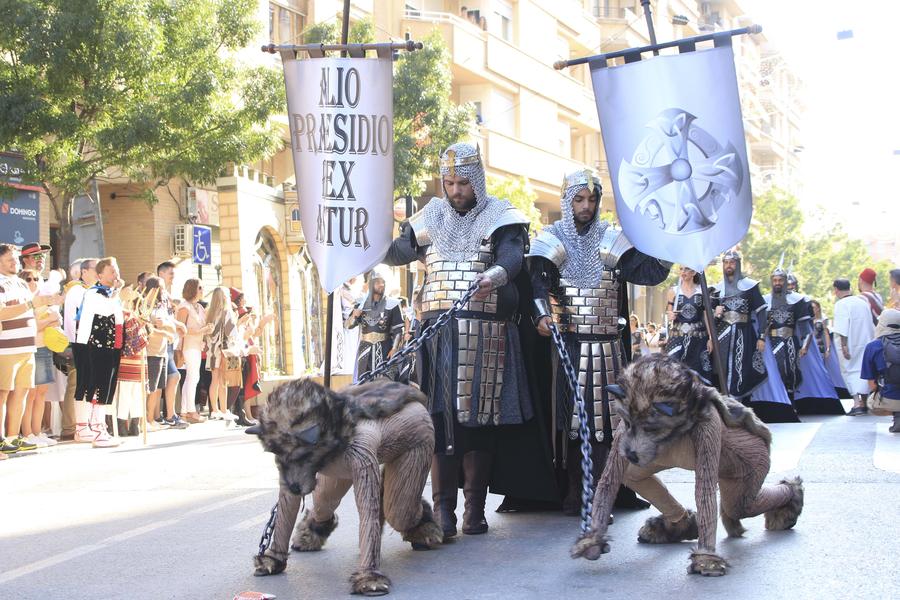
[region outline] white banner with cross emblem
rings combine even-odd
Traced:
[[[720,253],[738,243],[748,231],[752,210],[749,169],[733,55],[730,46],[647,59],[619,66],[592,68],[592,79],[615,197],[618,217],[628,238],[641,252],[701,271]]]

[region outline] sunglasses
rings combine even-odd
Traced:
[[[37,281],[37,279],[30,277],[26,277],[22,279],[28,283]]]

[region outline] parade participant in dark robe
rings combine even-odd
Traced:
[[[799,360],[807,354],[811,341],[812,335],[807,326],[811,320],[808,304],[801,294],[787,291],[787,273],[780,264],[771,275],[772,292],[764,297],[767,312],[765,320],[767,333],[777,362],[779,373],[791,399],[802,381],[802,374],[799,368]],[[803,340],[799,339],[802,333]]]
[[[765,308],[765,302],[759,289],[759,282],[744,276],[741,271],[741,256],[735,249],[723,254],[723,280],[717,287],[720,293],[719,306],[715,309],[720,349],[723,357],[727,393],[740,401],[748,399],[751,394],[767,377],[763,354],[765,347],[764,338],[765,330],[764,321],[759,321],[759,315]],[[754,318],[757,322],[754,328]]]
[[[758,282],[743,276],[741,269],[741,256],[735,249],[723,254],[723,280],[716,288],[720,291],[719,304],[716,308],[716,325],[725,374],[726,389],[729,394],[752,408],[759,418],[767,423],[784,422],[798,422],[797,417],[780,377],[771,345],[767,343],[765,323],[765,301],[760,291]]]
[[[346,330],[361,326],[361,332],[357,355],[354,381],[358,381],[362,376],[371,371],[387,360],[393,351],[401,346],[404,330],[404,321],[401,313],[399,300],[386,297],[385,292],[385,276],[373,270],[369,279],[369,292],[364,301],[353,309],[344,324]]]
[[[595,481],[603,469],[617,419],[610,411],[607,386],[615,383],[618,375],[631,358],[625,318],[628,314],[624,283],[655,286],[665,280],[671,266],[636,250],[621,230],[600,218],[599,207],[602,190],[600,179],[589,170],[580,170],[566,176],[562,189],[561,202],[562,219],[544,228],[533,241],[526,259],[534,295],[535,323],[541,336],[551,336],[549,324],[552,318],[562,335],[577,375],[589,422]],[[574,405],[574,397],[556,351],[551,348],[552,382],[552,444],[555,465],[566,469],[568,482],[563,508],[568,514],[577,514],[581,504],[581,455],[578,436],[579,421]],[[633,506],[646,507],[629,489],[618,501]]]
[[[799,414],[845,414],[825,359],[830,356],[830,342],[825,335],[825,327],[821,318],[816,316],[815,306],[819,307],[818,314],[821,315],[821,309],[817,302],[800,291],[798,279],[790,267],[786,276],[788,292],[802,294],[810,318],[798,324],[799,337],[804,340],[811,338],[807,353],[797,361],[801,374],[801,380],[794,394],[794,406]]]
[[[668,320],[672,324],[666,349],[667,354],[687,365],[698,374],[705,383],[714,386],[714,375],[712,361],[712,342],[710,338],[710,329],[707,322],[698,273],[687,267],[681,267],[679,282],[667,293]],[[709,293],[713,294],[714,288]]]
[[[447,538],[457,534],[455,509],[460,482],[466,499],[462,528],[464,534],[483,534],[489,529],[483,512],[490,479],[500,426],[521,424],[533,417],[533,407],[519,341],[518,318],[519,295],[514,280],[521,274],[527,239],[527,218],[507,201],[487,195],[484,169],[477,147],[460,142],[449,147],[440,157],[443,197],[433,199],[401,226],[400,236],[392,243],[384,262],[392,266],[422,260],[427,272],[421,295],[421,328],[428,327],[476,282],[479,290],[469,303],[420,349],[417,364],[420,388],[428,397],[435,429],[435,451],[431,473],[435,517]],[[461,466],[464,480],[458,481]]]

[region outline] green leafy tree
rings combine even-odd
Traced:
[[[22,152],[32,173],[47,194],[61,231],[60,259],[65,264],[73,237],[70,204],[76,195],[90,191],[92,181],[129,180],[152,206],[155,190],[178,178],[211,183],[227,163],[251,162],[276,151],[281,143],[277,125],[269,123],[269,116],[284,111],[282,74],[272,69],[240,64],[236,52],[252,43],[258,27],[255,0],[0,0],[0,82],[0,147]]]
[[[542,226],[540,209],[535,205],[538,195],[524,177],[514,178],[502,178],[489,176],[487,180],[487,190],[490,195],[503,199],[509,200],[511,204],[520,210],[530,220],[530,232],[533,234],[540,230]]]
[[[466,136],[474,119],[474,112],[471,106],[458,106],[451,101],[452,74],[450,67],[450,56],[440,32],[436,29],[423,40],[424,48],[416,51],[399,53],[394,69],[393,109],[394,113],[394,186],[396,195],[417,197],[423,193],[427,181],[433,178],[438,171],[438,158],[441,150]],[[335,21],[311,25],[304,33],[304,43],[337,44],[340,38],[340,27]],[[370,43],[375,41],[375,27],[369,18],[352,23],[348,36],[350,43]]]
[[[849,279],[854,287],[859,272],[870,266],[883,275],[882,279],[886,281],[890,263],[886,261],[875,261],[861,240],[850,238],[838,223],[823,235],[807,236],[801,233],[805,219],[797,198],[781,190],[774,189],[755,199],[753,220],[750,230],[741,245],[744,262],[754,277],[761,280],[764,293],[768,290],[771,271],[777,266],[783,251],[785,269],[793,263],[793,271],[800,283],[800,291],[821,302],[825,314],[830,314],[833,305],[832,284],[834,279],[841,277]],[[818,214],[813,217],[820,220],[825,216]]]
[[[340,40],[341,26],[338,21],[328,21],[312,24],[302,32],[303,44],[338,44]],[[348,43],[373,43],[375,39],[375,27],[373,21],[367,18],[352,23],[348,32]]]
[[[743,270],[757,279],[766,280],[773,269],[777,266],[781,256],[784,252],[786,268],[798,249],[798,244],[802,239],[801,229],[804,221],[803,213],[796,198],[781,189],[773,188],[765,194],[754,199],[753,216],[749,231],[740,246],[743,257]]]
[[[424,48],[413,52],[401,52],[394,69],[394,185],[396,195],[419,196],[424,192],[426,181],[438,174],[438,160],[441,150],[465,137],[474,121],[474,111],[470,105],[457,106],[451,99],[452,74],[450,67],[450,55],[439,31],[435,29],[423,40]]]

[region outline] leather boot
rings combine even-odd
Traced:
[[[445,539],[457,536],[457,519],[455,513],[458,495],[459,464],[456,456],[451,455],[435,454],[432,461],[431,480],[435,520],[441,528]]]
[[[473,535],[486,533],[488,529],[484,511],[486,498],[492,463],[492,453],[480,451],[472,451],[465,454],[463,458],[465,507],[462,530],[464,534]]]

